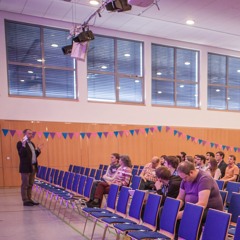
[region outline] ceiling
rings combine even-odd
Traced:
[[[158,37],[218,47],[226,49],[240,51],[240,0],[156,0],[160,9],[155,5],[145,8],[133,6],[131,11],[117,13],[101,11],[101,17],[96,14],[94,14],[99,7],[94,7],[89,4],[88,0],[74,0],[70,1],[66,0],[0,0],[0,10],[51,19],[76,23],[81,24],[88,20],[91,15],[95,15],[88,24],[98,27]],[[192,19],[196,22],[194,26],[185,25],[187,19]]]

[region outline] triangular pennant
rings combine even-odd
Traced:
[[[125,130],[124,132],[126,136],[129,136],[130,133],[129,130]]]
[[[149,128],[145,128],[145,131],[148,135],[149,129]]]
[[[41,138],[43,133],[41,132],[37,132],[38,137]]]
[[[122,137],[124,133],[124,131],[119,131],[120,136]]]
[[[101,140],[101,138],[103,133],[101,132],[97,132],[98,135]]]
[[[191,137],[191,141],[195,142],[193,141],[195,141],[195,137]]]
[[[157,128],[160,133],[162,130],[162,126],[158,126]]]
[[[22,135],[22,130],[17,130],[16,133],[18,137],[21,137]]]
[[[179,132],[176,130],[174,130],[174,136]]]
[[[129,130],[129,131],[133,137],[135,131],[133,130]]]
[[[205,146],[207,142],[204,140],[202,142],[203,146]]]
[[[62,134],[61,132],[56,132],[56,136],[59,138],[61,138]]]
[[[44,135],[46,139],[48,138],[49,134],[49,132],[43,132]]]
[[[203,140],[202,139],[198,139],[198,143],[201,144],[202,144]]]
[[[68,134],[66,132],[62,132],[62,137],[63,135],[64,139],[66,139]]]
[[[238,152],[240,152],[240,148],[238,148]]]
[[[104,135],[107,139],[108,133],[108,132],[103,132]]]
[[[54,132],[50,132],[50,135],[53,140],[54,138],[56,133]]]
[[[211,142],[210,144],[211,148],[213,148],[215,144],[216,143]]]
[[[237,152],[238,148],[236,147],[234,147],[234,152]]]
[[[108,133],[109,136],[113,136],[115,134],[111,131],[109,132]]]
[[[140,130],[139,129],[135,129],[136,134],[138,135]]]
[[[119,131],[114,131],[114,135],[117,137],[119,133]]]
[[[226,146],[224,145],[222,145],[222,150],[225,150]]]
[[[16,132],[16,130],[10,130],[11,137],[12,136],[14,136]]]
[[[183,132],[178,132],[178,137],[181,137],[182,133]]]
[[[87,132],[89,133],[86,133],[87,137],[90,138],[91,137],[91,133]]]
[[[83,140],[85,136],[85,133],[83,132],[81,134],[80,132],[80,136],[82,137]]]
[[[5,137],[8,133],[10,131],[7,129],[2,129],[2,131]]]
[[[189,139],[190,141],[191,136],[189,135],[186,136],[188,141]]]
[[[36,134],[36,131],[32,132],[32,138],[34,138]]]
[[[75,134],[71,132],[69,133],[68,134],[70,139],[72,139],[74,135]]]
[[[166,126],[166,132],[168,132],[171,128],[168,126]]]
[[[150,130],[152,133],[154,131],[154,127],[151,127]]]
[[[76,138],[79,138],[80,135],[79,132],[75,132],[74,135]]]
[[[226,146],[227,151],[231,150],[230,149],[230,146]]]
[[[215,148],[218,148],[219,144],[215,143]]]

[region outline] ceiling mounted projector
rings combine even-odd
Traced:
[[[84,42],[89,41],[94,39],[94,36],[92,31],[90,30],[85,31],[83,28],[83,32],[80,33],[80,34],[73,38],[73,41],[76,42]]]

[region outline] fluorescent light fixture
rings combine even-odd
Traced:
[[[187,25],[194,25],[195,23],[195,21],[191,19],[188,19],[186,22]]]
[[[230,100],[232,98],[228,97],[227,100]]]
[[[37,59],[38,62],[43,62],[43,60],[41,59]]]
[[[237,72],[240,73],[240,69],[238,69]]]
[[[161,72],[157,72],[157,73],[155,74],[159,76],[163,74]]]
[[[184,85],[181,85],[178,87],[183,88],[184,88]]]
[[[107,69],[108,67],[104,65],[100,67],[103,69]]]
[[[190,62],[187,61],[183,64],[187,65],[190,65]]]
[[[34,72],[29,70],[28,73],[31,74]]]
[[[21,79],[20,82],[25,82],[25,80],[23,79]]]
[[[51,44],[51,46],[57,48],[58,46],[58,44]]]
[[[100,1],[98,0],[90,0],[89,3],[94,6],[96,6],[100,4]]]
[[[135,83],[139,83],[141,81],[139,80],[135,80]]]
[[[221,90],[220,89],[216,89],[216,92],[220,92]]]
[[[124,54],[125,57],[129,57],[132,56],[128,53]]]
[[[156,92],[159,94],[160,94],[163,92],[161,91]]]

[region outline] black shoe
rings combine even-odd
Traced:
[[[32,202],[28,201],[24,202],[23,201],[23,206],[34,206],[34,204]]]
[[[36,202],[32,200],[30,200],[28,201],[34,205],[39,205],[39,202]]]
[[[93,201],[89,203],[88,202],[86,203],[87,207],[92,208],[100,208],[100,203]]]

